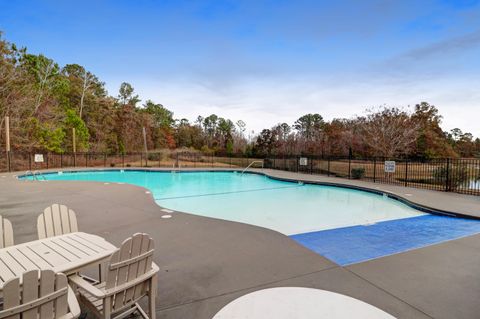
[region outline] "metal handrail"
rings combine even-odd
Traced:
[[[33,174],[32,172],[33,177],[35,180],[40,181],[39,176],[41,176],[45,182],[46,179],[45,176],[38,171],[36,170],[37,171],[33,171]]]
[[[264,161],[253,161],[240,173],[242,174],[255,163],[262,163],[262,170],[264,167]]]
[[[28,177],[30,173],[30,175],[31,175],[34,181],[35,177],[35,176],[32,171],[28,170],[25,172],[25,176]],[[26,178],[25,180],[27,180]]]

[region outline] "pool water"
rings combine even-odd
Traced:
[[[65,180],[115,182],[128,183],[148,188],[159,205],[169,209],[210,217],[246,223],[272,229],[289,235],[356,225],[374,224],[379,222],[423,215],[424,214],[396,200],[368,192],[336,187],[294,183],[275,180],[262,175],[227,172],[151,172],[126,170],[124,171],[90,171],[74,173],[52,174],[44,174],[46,180]]]
[[[279,181],[259,174],[242,174],[234,172],[184,172],[125,170],[107,170],[103,171],[91,171],[48,173],[42,175],[46,180],[59,181],[93,181],[109,183],[127,183],[147,188],[160,206],[174,210],[210,217],[255,225],[275,230],[290,236],[293,240],[341,265],[346,265],[406,251],[458,238],[480,233],[480,221],[427,214],[420,212],[401,202],[375,193],[338,187],[305,184],[294,182]],[[24,180],[32,177],[19,177]]]

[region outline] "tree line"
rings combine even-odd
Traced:
[[[334,119],[326,122],[320,114],[305,114],[292,124],[281,123],[252,136],[246,134],[246,123],[241,120],[235,121],[215,115],[199,116],[192,122],[187,119],[176,119],[172,111],[161,104],[148,99],[142,102],[132,86],[126,82],[122,83],[116,96],[109,95],[103,81],[78,63],[61,66],[53,60],[41,54],[36,55],[5,40],[0,34],[0,131],[4,131],[4,116],[10,116],[11,145],[14,150],[29,151],[72,152],[72,128],[76,133],[77,151],[116,153],[140,152],[143,148],[142,127],[146,130],[147,147],[151,150],[186,148],[226,154],[241,153],[249,156],[306,154],[344,156],[413,156],[423,158],[480,156],[480,140],[458,129],[445,133],[440,126],[442,118],[436,107],[425,102],[420,103],[411,111],[398,107],[384,106],[367,110],[364,115],[348,119]],[[5,134],[0,135],[0,144],[5,145]]]
[[[264,154],[313,154],[327,156],[337,156],[370,157],[374,156],[391,157],[412,157],[422,159],[454,157],[480,157],[480,139],[475,137],[470,133],[465,133],[457,128],[445,133],[441,128],[442,117],[436,107],[426,102],[422,102],[415,105],[412,111],[407,108],[383,106],[367,109],[363,115],[354,117],[350,119],[334,119],[330,121],[325,121],[320,114],[308,114],[301,117],[292,125],[285,123],[279,124],[270,129],[263,129],[256,139],[257,152]]]

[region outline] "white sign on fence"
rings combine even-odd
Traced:
[[[304,157],[301,157],[299,160],[299,164],[302,166],[307,166],[308,164],[308,159]]]
[[[37,163],[43,163],[44,161],[44,159],[43,154],[35,154],[34,157],[34,162]]]
[[[394,161],[385,161],[384,166],[384,171],[387,173],[395,173],[396,166],[396,162]]]

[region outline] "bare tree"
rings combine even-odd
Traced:
[[[45,87],[47,86],[48,82],[49,79],[52,74],[52,72],[54,69],[54,64],[53,60],[47,59],[46,58],[46,62],[44,65],[40,65],[39,69],[38,70],[38,75],[39,87],[38,92],[35,103],[34,110],[34,114],[37,113],[38,109],[39,108],[45,91]]]
[[[82,77],[83,83],[82,87],[82,91],[80,100],[80,104],[79,117],[82,118],[82,114],[84,105],[84,101],[85,95],[92,83],[94,83],[94,76],[89,72],[88,72],[85,68]]]
[[[395,107],[391,108],[384,106],[377,109],[368,109],[366,117],[361,120],[360,128],[365,144],[374,150],[374,154],[388,157],[392,157],[399,154],[407,154],[412,147],[417,137],[419,125],[412,118],[410,114],[403,110]]]

